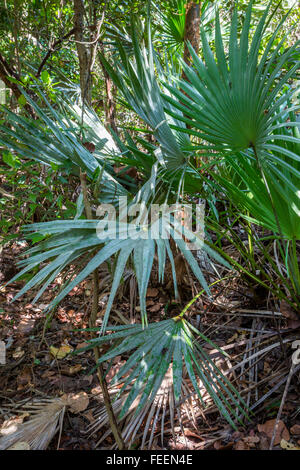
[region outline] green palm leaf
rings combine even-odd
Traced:
[[[170,111],[166,106],[165,111],[175,118],[182,121],[191,127],[181,131],[198,137],[204,142],[193,146],[194,150],[201,149],[208,152],[212,151],[230,153],[254,148],[257,156],[263,163],[264,157],[262,153],[274,149],[273,140],[282,103],[287,101],[294,91],[283,91],[289,79],[299,66],[299,62],[277,79],[278,73],[297,47],[298,43],[290,48],[278,60],[278,53],[284,40],[274,47],[277,29],[267,44],[264,54],[260,57],[260,45],[263,39],[264,29],[270,6],[266,10],[255,31],[250,46],[249,38],[252,2],[250,2],[239,41],[238,36],[237,10],[235,10],[232,21],[228,56],[227,60],[222,38],[218,14],[215,26],[215,55],[208,42],[205,32],[201,33],[203,49],[204,63],[190,46],[193,65],[189,66],[183,63],[184,70],[189,82],[179,79],[177,87],[164,83],[171,93],[163,95],[165,99],[181,112]],[[285,156],[299,161],[299,156],[291,152],[285,152]],[[282,141],[289,140],[284,133],[280,133]],[[281,123],[282,126],[297,125],[292,123]],[[179,132],[179,126],[170,126]],[[271,65],[276,63],[271,72]]]
[[[172,319],[150,324],[144,330],[142,325],[110,326],[105,330],[112,333],[92,340],[89,345],[81,351],[112,342],[112,346],[107,353],[102,356],[98,363],[110,361],[117,356],[134,350],[126,362],[112,379],[111,385],[122,384],[116,399],[128,390],[128,386],[131,384],[130,390],[122,407],[119,420],[127,414],[138,397],[138,404],[135,410],[135,417],[148,404],[153,402],[169,368],[172,363],[173,391],[175,399],[175,406],[179,406],[179,401],[182,396],[183,372],[185,370],[200,400],[203,404],[203,391],[205,390],[214,402],[220,412],[231,425],[236,428],[235,420],[241,421],[237,408],[243,417],[247,418],[246,405],[237,391],[211,359],[205,349],[204,344],[209,343],[224,354],[217,346],[180,316]],[[193,332],[199,337],[201,342],[196,341]]]
[[[127,191],[115,177],[113,168],[107,160],[108,154],[115,153],[118,149],[112,138],[93,111],[86,108],[83,116],[79,106],[66,99],[61,101],[59,110],[53,108],[46,96],[40,93],[43,107],[35,103],[24,91],[25,98],[30,104],[38,117],[36,121],[17,114],[2,106],[2,110],[5,114],[6,125],[0,125],[0,143],[23,158],[37,161],[47,165],[51,165],[67,173],[78,175],[81,168],[91,179],[96,171],[101,171],[102,183],[102,201],[111,202],[115,196],[127,196]],[[88,151],[78,137],[81,131],[84,135],[87,140],[95,145],[95,150],[94,154]],[[81,121],[83,117],[83,129],[81,130]],[[105,161],[105,169],[103,163]]]

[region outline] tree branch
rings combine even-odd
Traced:
[[[47,61],[50,57],[55,51],[59,50],[62,45],[63,41],[67,39],[75,33],[76,29],[74,26],[68,33],[67,33],[62,37],[53,43],[44,57],[40,65],[36,74],[36,78],[39,78],[43,68]]]

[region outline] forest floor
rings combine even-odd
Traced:
[[[233,370],[229,376],[253,411],[252,419],[234,431],[212,406],[197,412],[194,422],[184,419],[182,427],[175,423],[176,438],[166,432],[162,444],[159,438],[155,439],[152,448],[200,450],[205,449],[228,450],[248,450],[269,449],[276,419],[281,402],[283,406],[272,449],[300,449],[300,364],[295,367],[286,395],[283,400],[284,392],[290,369],[291,342],[300,337],[300,321],[294,318],[283,304],[280,312],[273,312],[268,309],[267,299],[255,297],[238,279],[230,279],[213,290],[214,297],[212,302],[204,296],[197,300],[190,309],[189,316],[198,327],[201,319],[201,331],[229,354],[230,358],[222,367]],[[105,429],[100,430],[91,436],[86,431],[95,421],[95,411],[99,405],[100,387],[96,373],[89,374],[94,365],[93,350],[74,355],[70,353],[84,347],[91,333],[79,330],[87,327],[92,298],[91,288],[88,281],[79,285],[64,299],[51,318],[46,318],[43,311],[52,299],[62,280],[58,278],[37,304],[31,304],[34,294],[26,295],[10,303],[25,282],[21,281],[3,286],[17,271],[15,263],[16,255],[25,248],[15,243],[0,254],[1,287],[0,292],[0,340],[6,345],[6,361],[0,366],[0,437],[12,423],[19,424],[31,418],[22,407],[33,400],[71,395],[79,399],[77,409],[66,409],[60,435],[56,434],[49,445],[50,449],[94,449]],[[147,295],[147,308],[152,321],[171,317],[179,313],[184,305],[197,293],[188,276],[182,275],[181,304],[173,302],[169,287],[158,285],[153,280]],[[138,320],[139,312],[131,302],[130,290],[125,286],[112,312],[112,321],[122,324]],[[119,356],[107,378],[108,383],[119,368],[124,358]],[[99,320],[103,314],[108,291],[104,291],[99,304]],[[115,440],[109,435],[98,448],[110,448]]]

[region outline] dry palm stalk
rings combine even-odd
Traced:
[[[0,432],[4,435],[0,439],[0,450],[6,450],[18,443],[28,443],[30,450],[45,450],[56,433],[59,431],[61,435],[63,421],[66,407],[70,404],[67,399],[56,398],[52,399],[41,399],[26,405],[22,406],[21,410],[29,414],[30,418],[28,421],[20,424],[13,424]]]
[[[76,413],[85,410],[88,405],[89,401],[88,395],[84,392],[78,393],[69,393],[61,397],[36,399],[32,401],[26,400],[21,402],[7,405],[2,408],[7,412],[17,414],[17,420],[13,419],[0,429],[0,450],[4,450],[9,449],[16,444],[23,443],[28,444],[28,449],[33,450],[45,450],[57,432],[59,431],[59,436],[57,449],[59,446],[63,423],[65,412],[68,408],[71,412]],[[22,422],[17,422],[24,417],[29,417],[28,421]]]
[[[262,403],[271,395],[282,385],[288,380],[289,375],[286,375],[286,368],[281,375],[282,376],[284,376],[276,385],[264,395],[258,401],[252,405],[251,410],[252,410]],[[297,373],[299,370],[300,372],[300,365],[295,368],[294,373]],[[264,408],[262,407],[257,411],[260,411]],[[272,374],[271,378],[275,377]]]

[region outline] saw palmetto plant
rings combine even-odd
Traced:
[[[215,21],[215,40],[210,43],[204,28],[201,33],[202,45],[200,57],[190,48],[192,64],[182,63],[186,80],[171,74],[169,65],[164,63],[154,49],[149,22],[146,45],[139,43],[136,24],[132,20],[130,52],[125,48],[120,37],[115,39],[116,60],[110,62],[101,54],[101,61],[130,109],[135,112],[151,131],[153,143],[140,138],[135,142],[129,134],[114,135],[114,142],[93,111],[87,108],[83,111],[68,98],[59,106],[53,105],[41,94],[40,106],[25,94],[37,117],[36,121],[5,110],[9,126],[1,125],[0,143],[18,155],[56,167],[57,171],[75,174],[85,172],[91,184],[93,205],[109,202],[116,205],[119,196],[127,198],[129,210],[133,204],[142,203],[147,211],[151,204],[170,204],[197,199],[203,194],[203,183],[217,188],[244,210],[243,218],[247,221],[268,228],[279,241],[279,249],[286,262],[286,274],[292,284],[293,300],[299,296],[299,271],[297,263],[297,242],[299,238],[299,131],[295,113],[300,108],[297,102],[289,104],[296,91],[289,84],[299,65],[295,62],[285,70],[298,45],[281,52],[285,40],[275,41],[284,19],[262,49],[265,31],[269,21],[271,2],[254,31],[250,29],[252,2],[250,2],[242,29],[239,35],[237,10],[233,13],[228,51],[224,46],[218,14]],[[212,360],[204,346],[211,341],[182,316],[152,323],[146,308],[146,294],[153,266],[157,263],[159,281],[163,282],[167,264],[171,269],[175,295],[178,295],[174,255],[179,252],[206,293],[210,294],[208,283],[195,255],[187,246],[192,237],[198,251],[206,252],[211,264],[218,263],[231,270],[230,257],[225,259],[213,245],[208,232],[206,241],[196,237],[183,225],[183,238],[176,238],[175,213],[171,217],[167,230],[169,237],[164,237],[158,224],[154,227],[145,219],[142,236],[137,233],[133,219],[123,225],[119,211],[116,230],[107,230],[101,240],[97,234],[98,220],[83,219],[82,196],[78,198],[78,212],[74,219],[38,223],[25,227],[27,233],[37,232],[43,240],[27,251],[27,258],[20,262],[22,270],[13,280],[40,266],[40,269],[19,292],[17,298],[39,285],[36,301],[61,272],[71,273],[60,292],[47,308],[52,309],[81,282],[105,263],[110,264],[113,280],[98,338],[91,341],[90,348],[112,341],[111,349],[100,358],[99,365],[121,355],[130,356],[114,378],[114,382],[123,385],[115,395],[115,408],[121,421],[131,414],[130,429],[137,431],[146,414],[153,433],[159,414],[158,408],[171,396],[175,408],[183,395],[184,379],[188,382],[204,406],[203,392],[210,396],[220,412],[233,428],[247,416],[245,404],[237,391]],[[135,271],[141,311],[141,323],[119,326],[110,325],[109,316],[126,266]],[[114,168],[121,163],[138,168],[138,180],[128,179]],[[167,377],[172,381],[171,391],[159,398]],[[132,433],[125,427],[126,441],[132,440]],[[87,149],[86,143],[93,144],[93,153]],[[157,236],[154,240],[150,235],[155,227]],[[128,231],[137,237],[123,237]],[[77,262],[76,272],[70,269]]]
[[[240,188],[236,188],[236,180],[224,179],[216,170],[215,179],[221,181],[233,200],[241,202],[249,211],[249,219],[270,229],[281,238],[282,252],[295,293],[299,296],[299,272],[296,251],[296,244],[299,239],[299,126],[295,113],[299,108],[299,99],[292,103],[291,99],[298,91],[289,85],[289,80],[300,66],[298,61],[285,72],[284,65],[298,48],[298,42],[278,57],[278,53],[285,39],[275,45],[276,35],[284,20],[278,26],[262,53],[260,47],[267,21],[270,5],[266,10],[257,27],[249,45],[249,36],[251,17],[251,2],[247,11],[243,28],[239,40],[237,33],[237,11],[233,14],[228,55],[223,46],[218,16],[215,28],[215,55],[202,31],[203,61],[190,49],[194,61],[192,66],[182,64],[189,81],[179,80],[177,87],[164,84],[171,92],[164,98],[181,112],[179,114],[166,108],[167,113],[189,125],[183,132],[198,138],[187,149],[200,150],[202,154],[212,158],[216,153],[221,156],[235,178],[239,178],[242,184]]]
[[[176,414],[181,424],[182,409],[186,417],[193,416],[193,408],[196,408],[195,398],[199,400],[200,408],[206,407],[211,399],[234,429],[238,422],[242,424],[244,418],[249,419],[244,400],[212,359],[206,346],[213,345],[222,357],[227,355],[190,323],[183,318],[190,305],[199,297],[199,293],[183,310],[177,317],[151,324],[145,330],[140,324],[120,326],[110,326],[106,328],[107,335],[88,341],[90,344],[77,352],[103,346],[107,342],[111,343],[110,349],[99,359],[99,363],[109,361],[106,374],[110,372],[115,357],[131,350],[135,350],[114,376],[110,384],[111,393],[114,397],[114,411],[121,426],[124,440],[129,447],[138,437],[142,436],[141,448],[144,448],[148,436],[148,445],[150,449],[154,436],[160,435],[163,446],[163,441],[165,422],[170,421],[171,430],[174,437],[174,418]],[[100,405],[95,413],[96,421],[89,427],[88,432],[93,434],[101,429],[108,421],[106,410]],[[112,430],[108,430],[97,443],[99,445]],[[141,425],[145,420],[146,424],[142,432]],[[194,393],[188,393],[192,388]]]

